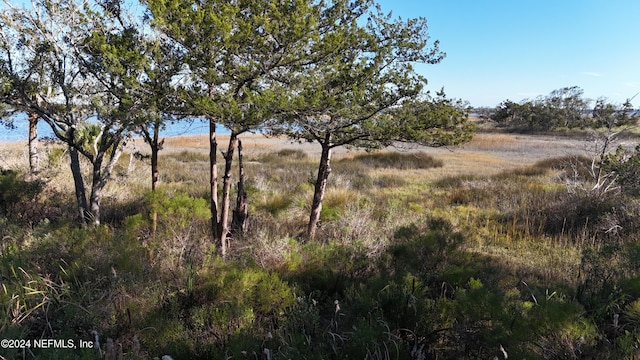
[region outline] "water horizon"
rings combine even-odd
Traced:
[[[165,128],[160,133],[160,138],[188,135],[204,135],[209,133],[209,125],[207,120],[203,119],[194,119],[189,121],[180,121],[171,123],[167,123]],[[9,128],[0,122],[0,142],[15,142],[28,140],[28,122],[25,116],[16,116],[13,120],[13,128]],[[48,124],[43,121],[38,121],[38,139],[56,138]],[[218,124],[217,129],[217,134],[229,134],[230,130]],[[135,134],[134,138],[140,137],[140,135]]]

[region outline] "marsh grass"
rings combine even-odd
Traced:
[[[370,168],[391,168],[400,170],[415,169],[427,169],[441,167],[445,164],[440,160],[438,160],[427,154],[421,152],[413,153],[389,152],[374,152],[372,153],[366,153],[355,155],[352,160],[361,163]]]
[[[282,212],[288,209],[293,203],[293,199],[290,194],[280,192],[276,193],[272,192],[273,193],[266,193],[262,195],[255,207],[256,211],[264,211],[275,217],[279,215]]]
[[[308,155],[304,151],[296,149],[284,149],[274,152],[267,152],[263,154],[256,157],[256,161],[271,163],[279,163],[291,161],[298,161],[307,159]]]
[[[136,159],[134,172],[126,174],[123,161],[117,178],[108,187],[104,204],[105,225],[95,228],[78,228],[65,221],[65,207],[73,208],[65,159],[50,162],[53,176],[40,189],[11,185],[11,191],[23,191],[21,196],[7,197],[3,206],[17,206],[34,199],[37,205],[57,210],[26,227],[5,212],[0,218],[0,268],[8,278],[3,280],[1,334],[64,338],[63,323],[76,337],[91,338],[93,329],[128,351],[139,338],[144,358],[169,354],[175,358],[245,358],[270,353],[275,358],[325,359],[382,357],[464,359],[501,357],[500,345],[514,358],[544,358],[566,353],[593,358],[623,358],[634,351],[634,334],[639,335],[640,253],[635,239],[640,211],[631,199],[615,196],[602,198],[568,192],[566,177],[588,184],[589,159],[570,156],[506,165],[498,154],[472,151],[426,153],[361,153],[336,156],[326,193],[317,241],[307,241],[304,236],[317,168],[317,158],[299,150],[271,148],[256,143],[257,152],[246,151],[245,164],[250,207],[248,232],[233,235],[229,257],[223,262],[210,240],[207,195],[208,182],[206,153],[195,147],[160,154],[161,185],[156,195],[149,192],[149,163]],[[489,134],[470,143],[467,148],[521,147],[512,135]],[[150,210],[159,210],[158,234],[151,236]],[[613,314],[618,314],[625,333],[610,327]],[[620,224],[625,230],[605,233],[605,224]],[[5,181],[26,181],[19,167],[15,178]],[[180,139],[176,145],[189,147],[192,140]],[[33,295],[19,293],[33,284]],[[43,351],[37,357],[54,358]]]
[[[174,160],[178,162],[188,163],[195,162],[208,162],[209,160],[208,154],[204,153],[184,150],[178,153],[172,153],[163,155],[167,160],[170,159]]]
[[[513,146],[517,141],[516,137],[511,134],[495,133],[477,133],[471,141],[465,144],[465,148],[471,148],[479,150],[494,150],[502,148],[509,146]]]

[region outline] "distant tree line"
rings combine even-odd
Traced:
[[[634,109],[631,103],[631,98],[621,105],[611,103],[605,98],[600,98],[594,101],[583,97],[584,91],[579,87],[573,86],[554,90],[549,95],[539,97],[533,100],[524,100],[518,103],[508,100],[503,101],[495,108],[481,108],[478,112],[481,116],[489,118],[502,127],[526,131],[542,131],[563,129],[613,128],[622,126],[635,125],[640,113]]]

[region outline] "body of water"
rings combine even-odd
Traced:
[[[161,137],[208,134],[209,126],[207,120],[197,119],[192,121],[181,121],[173,123],[168,123],[165,129],[160,133]],[[28,122],[25,116],[19,115],[13,119],[14,128],[9,128],[0,123],[0,142],[15,141],[26,141],[28,138]],[[54,138],[54,133],[44,121],[39,121],[38,126],[38,138]],[[221,134],[226,134],[231,132],[222,126],[217,126],[217,132]]]

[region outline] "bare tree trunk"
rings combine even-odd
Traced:
[[[90,212],[90,218],[91,222],[95,225],[100,225],[100,209],[101,201],[103,197],[103,186],[99,183],[101,183],[100,178],[103,175],[100,169],[100,165],[94,165],[91,193],[89,202]]]
[[[152,191],[156,191],[159,178],[158,157],[159,151],[162,145],[159,141],[159,136],[158,132],[159,132],[157,128],[155,128],[154,131],[152,144],[150,144],[151,152],[151,168],[152,176],[151,181],[152,179],[151,187]]]
[[[248,197],[244,187],[244,170],[243,165],[242,144],[240,140],[238,140],[238,150],[239,172],[239,179],[237,185],[237,194],[236,207],[233,212],[232,225],[232,232],[241,234],[246,231],[248,215]]]
[[[101,207],[101,201],[103,197],[104,188],[110,178],[114,167],[122,153],[122,148],[119,141],[115,141],[109,158],[109,162],[103,167],[105,151],[100,151],[93,161],[92,185],[89,203],[90,213],[90,219],[94,225],[99,225],[101,221],[100,211]]]
[[[133,151],[131,151],[129,155],[129,160],[127,168],[126,175],[128,176],[133,172],[134,168],[135,152]],[[135,149],[130,149],[133,150]]]
[[[159,141],[159,131],[157,123],[153,130],[154,131],[152,140],[150,145],[151,151],[151,162],[152,182],[151,186],[152,192],[156,191],[159,178],[158,159],[158,155],[160,148],[162,145]],[[154,205],[151,216],[152,224],[151,235],[154,240],[157,232],[157,223],[158,215],[156,207]]]
[[[308,225],[307,232],[309,239],[313,240],[316,235],[317,225],[319,221],[322,208],[322,203],[326,188],[328,178],[331,172],[330,162],[331,152],[330,136],[328,133],[325,138],[325,142],[322,143],[322,152],[316,181],[314,191],[314,195],[311,210],[310,219]]]
[[[28,117],[29,127],[29,136],[28,140],[29,154],[29,158],[30,172],[32,176],[37,175],[39,167],[39,157],[37,145],[38,145],[37,136],[37,130],[38,114],[34,112],[30,112]]]
[[[68,144],[68,148],[70,159],[70,166],[73,178],[76,200],[78,208],[78,223],[85,224],[88,220],[88,210],[84,182],[82,175],[78,150],[74,148],[72,144]],[[73,139],[73,133],[69,138]]]
[[[217,178],[217,151],[216,128],[216,123],[213,119],[209,119],[209,132],[210,152],[209,156],[210,162],[210,198],[211,224],[212,232],[215,243],[220,243],[220,240],[218,226],[218,213]]]
[[[223,258],[225,257],[228,249],[228,238],[229,226],[228,222],[229,218],[230,202],[231,178],[233,155],[238,143],[237,133],[236,135],[233,131],[230,136],[227,152],[224,155],[225,163],[225,167],[223,179],[222,200],[222,204],[220,218],[220,223],[219,227],[220,231],[221,249]]]
[[[141,131],[146,143],[149,145],[151,152],[151,189],[153,194],[157,189],[159,178],[159,170],[158,161],[159,151],[163,148],[164,140],[159,139],[160,128],[162,124],[161,119],[156,119],[150,126],[146,125],[141,126]],[[154,205],[151,214],[151,236],[154,240],[157,232],[157,224],[158,214]],[[151,131],[148,129],[151,128]]]

